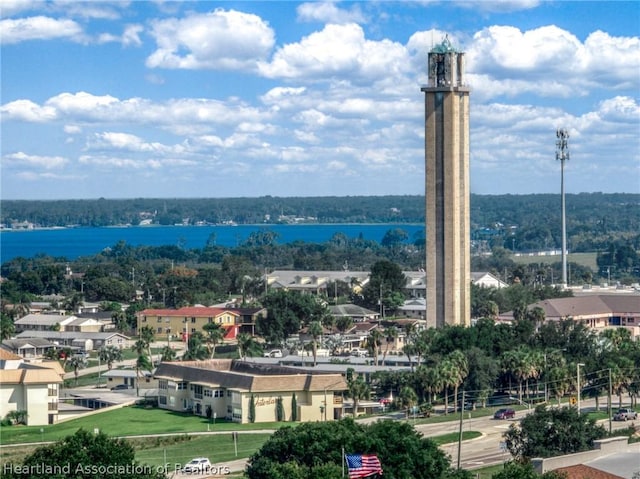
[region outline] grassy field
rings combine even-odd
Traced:
[[[136,451],[136,458],[139,462],[155,466],[171,464],[170,470],[174,469],[173,465],[178,464],[183,465],[195,457],[207,457],[214,464],[228,462],[235,459],[248,457],[258,450],[271,434],[254,433],[239,433],[236,445],[230,434],[218,435],[190,436],[174,436],[170,438],[150,438],[143,440],[132,440]]]
[[[567,256],[567,263],[574,263],[591,268],[592,271],[597,272],[598,268],[596,261],[597,253],[594,252],[590,253],[569,253]],[[512,255],[511,258],[516,264],[527,264],[534,263],[549,264],[561,262],[561,255],[541,256],[516,256]]]
[[[56,441],[72,434],[80,428],[92,431],[97,429],[111,436],[126,436],[136,448],[136,458],[139,462],[155,466],[170,464],[183,464],[195,457],[202,456],[207,457],[214,463],[222,463],[239,458],[245,458],[256,452],[270,436],[271,431],[280,427],[294,425],[289,423],[238,424],[218,421],[214,424],[204,418],[188,414],[183,414],[159,409],[131,406],[96,414],[49,426],[12,426],[0,428],[1,445],[20,444],[20,447],[3,447],[0,451],[0,465],[10,461],[19,462],[36,448],[40,442]],[[438,445],[459,441],[458,432],[432,438]],[[463,431],[463,441],[479,437],[481,433],[474,431]],[[230,431],[239,431],[236,445]],[[155,437],[133,437],[133,436],[161,434]],[[454,419],[455,415],[448,415],[448,420]]]
[[[205,418],[189,414],[183,414],[160,409],[131,406],[83,417],[54,425],[42,426],[13,426],[0,428],[0,435],[3,444],[11,444],[47,441],[54,441],[74,433],[77,429],[82,428],[91,431],[97,429],[111,436],[128,436],[148,434],[173,434],[192,433],[212,431],[241,431],[261,429],[271,430],[281,427],[287,423],[240,424],[217,421],[213,424]]]

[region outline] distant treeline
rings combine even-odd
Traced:
[[[32,223],[40,227],[79,226],[94,227],[130,224],[137,225],[143,220],[162,225],[234,222],[238,224],[276,223],[298,221],[325,223],[422,223],[425,219],[424,196],[405,196],[287,197],[227,198],[200,198],[196,199],[176,198],[99,199],[91,200],[5,200],[1,202],[0,222],[8,226],[21,222]],[[486,228],[493,229],[512,226],[525,227],[535,224],[555,229],[560,223],[560,195],[552,194],[532,195],[471,195],[471,215],[472,229]],[[640,231],[640,194],[581,193],[566,196],[568,227],[601,232]]]

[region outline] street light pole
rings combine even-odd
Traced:
[[[583,363],[578,363],[577,366],[577,404],[578,414],[582,413],[581,412],[581,396],[580,375],[580,367],[586,365]]]

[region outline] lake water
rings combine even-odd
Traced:
[[[215,241],[218,245],[232,247],[240,245],[254,232],[267,230],[278,234],[276,242],[282,244],[300,241],[307,243],[323,243],[331,239],[335,233],[342,233],[351,238],[361,237],[365,239],[380,242],[389,229],[399,228],[407,232],[409,241],[413,241],[417,234],[423,234],[424,224],[295,224],[297,225],[179,226],[151,226],[51,229],[20,231],[0,231],[0,261],[3,263],[16,257],[32,257],[38,254],[43,254],[70,259],[93,255],[121,241],[133,246],[144,245],[154,246],[167,245],[182,245],[185,249],[203,248],[212,234],[215,234]]]

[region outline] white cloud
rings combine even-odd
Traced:
[[[602,32],[595,32],[589,35],[583,45],[573,34],[554,26],[546,26],[523,32],[517,28],[508,26],[492,26],[477,32],[467,50],[469,78],[475,88],[479,89],[484,98],[492,97],[492,91],[516,94],[520,92],[534,92],[540,95],[562,97],[586,94],[595,89],[640,88],[640,38],[612,37]],[[604,59],[615,59],[615,69],[610,62]]]
[[[23,152],[19,152],[6,155],[2,158],[2,163],[6,166],[29,167],[33,167],[47,169],[47,170],[60,168],[69,162],[67,159],[59,156],[46,156],[30,155]]]
[[[183,19],[176,18],[153,21],[151,35],[155,38],[158,48],[147,58],[146,65],[151,68],[191,69],[254,70],[257,61],[262,60],[269,54],[275,42],[274,33],[267,23],[255,15],[232,10],[228,11],[219,9],[207,14],[193,14]]]
[[[120,43],[124,46],[141,46],[142,42],[139,35],[145,29],[140,25],[126,25],[122,34],[123,35],[116,35],[109,33],[104,33],[99,35],[97,41],[99,43],[112,43],[110,42]]]
[[[358,4],[353,5],[350,10],[338,8],[334,2],[312,2],[299,5],[296,9],[299,20],[305,22],[340,23],[361,23],[365,20]]]
[[[33,0],[0,0],[0,6],[1,12],[3,17],[9,17],[21,12],[28,11],[37,6]]]
[[[260,72],[268,78],[301,79],[311,82],[339,77],[354,83],[362,81],[373,81],[385,77],[396,77],[409,72],[409,58],[403,45],[389,40],[374,41],[366,40],[363,29],[357,24],[336,25],[332,24],[324,27],[322,31],[312,33],[297,43],[288,44],[278,49],[270,63],[260,62]]]
[[[0,113],[2,113],[3,120],[13,119],[31,122],[47,122],[56,119],[57,115],[55,108],[48,106],[41,106],[29,100],[21,99],[5,104],[0,107]]]
[[[48,40],[62,38],[67,38],[79,42],[86,40],[83,34],[82,29],[75,21],[68,19],[58,19],[42,16],[36,16],[27,18],[13,19],[6,19],[0,20],[0,41],[4,44],[12,44],[32,40]]]

